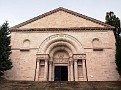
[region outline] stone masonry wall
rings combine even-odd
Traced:
[[[13,64],[13,68],[10,70],[6,72],[5,76],[7,79],[14,80],[34,80],[35,71],[36,61],[36,54],[41,43],[48,37],[55,34],[67,34],[72,36],[79,40],[79,41],[82,45],[86,54],[87,70],[88,80],[91,81],[114,81],[118,80],[119,77],[117,71],[116,72],[115,57],[115,41],[114,37],[113,32],[109,30],[110,31],[89,31],[71,32],[63,32],[59,33],[49,32],[45,33],[29,32],[12,32],[12,43],[11,41],[12,49],[12,53],[11,57]],[[101,42],[101,48],[103,48],[103,50],[101,51],[94,51],[93,48],[92,42],[94,38],[98,38]],[[19,50],[22,48],[23,42],[26,39],[30,41],[30,49],[26,51]]]

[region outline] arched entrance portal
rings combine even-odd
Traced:
[[[68,52],[67,52],[63,50],[59,50],[55,52],[53,56],[54,58],[54,81],[68,81],[68,63],[69,57]]]
[[[45,40],[43,42],[40,46],[40,47],[37,54],[37,60],[35,72],[35,80],[38,81],[38,80],[41,81],[85,81],[87,80],[86,75],[86,65],[85,61],[86,56],[83,49],[81,44],[80,44],[78,40],[73,37],[69,35],[63,34],[57,34],[49,37]]]

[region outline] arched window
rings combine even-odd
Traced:
[[[23,41],[23,48],[30,48],[30,40],[27,39]]]
[[[30,47],[30,40],[26,39],[25,39],[22,44],[21,52],[22,51],[28,51]]]
[[[96,51],[102,51],[102,47],[101,42],[98,38],[94,38],[92,41],[93,50]]]

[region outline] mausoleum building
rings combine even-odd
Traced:
[[[104,23],[100,21],[89,17],[70,10],[61,7],[56,9],[55,9],[44,14],[40,15],[22,23],[11,28],[11,39],[12,53],[10,58],[11,58],[13,64],[13,68],[5,73],[5,77],[10,80],[19,80],[42,81],[116,81],[120,78],[116,69],[115,58],[115,39],[113,31],[114,27],[111,26]]]

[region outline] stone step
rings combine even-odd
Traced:
[[[0,90],[121,90],[121,82],[113,82],[115,81],[109,82],[104,82],[96,81],[94,82],[95,81],[91,82],[74,82],[68,81],[70,82],[65,81],[49,82],[42,82],[36,81],[38,82],[30,81],[0,81]]]

